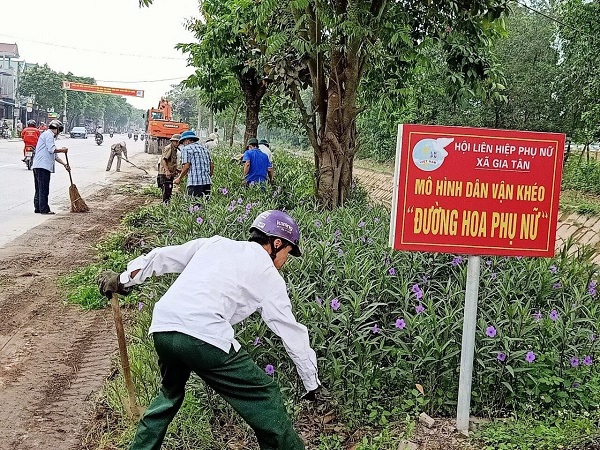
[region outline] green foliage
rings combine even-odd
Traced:
[[[122,97],[73,91],[66,91],[62,89],[62,80],[92,84],[96,84],[94,78],[74,76],[71,72],[65,74],[53,70],[47,65],[43,66],[34,66],[26,70],[22,76],[19,85],[19,92],[21,96],[30,97],[34,96],[37,103],[42,110],[52,109],[63,112],[66,92],[67,108],[67,116],[71,122],[66,125],[67,130],[79,124],[83,124],[83,119],[91,120],[97,122],[103,119],[106,124],[125,126],[134,115],[141,117],[141,111],[135,110]]]
[[[522,418],[514,420],[494,422],[483,427],[473,437],[475,441],[483,445],[485,450],[540,450],[573,449],[591,442],[600,435],[598,427],[599,421],[597,416],[586,415],[581,417],[572,418],[568,417],[561,417],[551,420],[536,420],[532,418]]]
[[[562,188],[576,190],[585,193],[600,194],[600,162],[596,160],[585,160],[581,157],[577,158],[570,158],[565,165],[563,171],[563,177]]]
[[[127,260],[158,246],[173,245],[216,234],[243,241],[254,216],[264,209],[287,208],[302,227],[304,256],[290,261],[283,271],[296,318],[308,327],[312,346],[318,354],[320,378],[332,395],[327,405],[348,428],[369,426],[382,432],[358,444],[365,449],[396,449],[398,433],[385,434],[398,423],[424,410],[433,415],[455,415],[467,259],[454,255],[391,251],[388,245],[389,210],[368,205],[364,190],[356,186],[345,207],[332,211],[321,210],[315,202],[311,164],[283,152],[275,152],[276,186],[243,188],[241,184],[241,167],[226,154],[216,154],[212,199],[196,209],[187,198],[176,195],[169,206],[149,205],[129,214],[124,221],[124,230],[99,246],[101,265],[122,271]],[[597,272],[588,250],[573,251],[569,244],[554,259],[482,257],[472,405],[473,414],[485,416],[524,416],[536,418],[593,412],[599,408],[600,386],[598,339],[600,332],[600,306],[596,292]],[[234,413],[199,382],[193,382],[182,411],[173,422],[168,448],[182,448],[185,442],[200,446],[214,438],[215,450],[230,429],[249,433]],[[140,403],[147,404],[156,392],[158,376],[151,339],[146,335],[154,302],[168,289],[175,275],[148,279],[127,302],[140,307],[132,311],[136,325],[131,334],[130,355]],[[303,414],[306,406],[298,398],[303,391],[292,363],[278,339],[256,314],[237,326],[236,337],[260,366],[275,365],[275,377],[293,414]],[[321,436],[320,449],[338,449],[342,443],[332,435]],[[125,397],[119,379],[111,384],[115,390],[111,404]],[[95,269],[78,284],[87,290]],[[527,353],[534,352],[536,359],[529,363]]]

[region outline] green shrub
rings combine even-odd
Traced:
[[[216,155],[212,198],[196,207],[188,199],[176,194],[168,207],[161,205],[146,206],[126,216],[124,231],[100,248],[106,265],[123,270],[126,259],[157,246],[172,245],[217,234],[235,239],[245,239],[252,220],[262,210],[277,208],[287,209],[301,224],[304,257],[291,260],[283,272],[297,319],[307,326],[319,359],[320,379],[333,395],[330,407],[337,409],[340,419],[350,426],[372,425],[383,427],[423,410],[436,415],[455,415],[467,258],[459,255],[391,251],[388,244],[389,210],[368,204],[364,190],[357,186],[345,207],[332,211],[322,211],[314,201],[313,167],[307,162],[278,151],[275,156],[276,186],[241,187],[241,167],[224,155]],[[596,290],[596,270],[589,251],[567,248],[553,259],[482,257],[472,408],[474,415],[505,416],[525,413],[532,417],[596,410],[600,399],[600,385],[598,341],[600,312]],[[271,364],[292,413],[300,413],[299,394],[303,393],[292,363],[278,340],[256,316],[237,326],[237,339],[246,347],[261,367]],[[139,318],[131,348],[133,370],[142,403],[147,403],[156,392],[157,374],[151,340],[146,335],[152,304],[170,287],[171,275],[148,281],[138,290]],[[172,427],[189,437],[195,430],[181,413]],[[194,395],[186,399],[186,408],[193,408],[199,398],[209,396],[203,388],[194,386]],[[212,404],[231,422],[235,416],[217,399]],[[337,448],[333,439],[327,438],[321,448]],[[214,426],[214,417],[205,417]]]

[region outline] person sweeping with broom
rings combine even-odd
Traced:
[[[49,124],[47,129],[41,133],[36,147],[32,165],[34,177],[35,190],[34,201],[34,212],[42,214],[56,214],[50,208],[48,203],[50,179],[51,173],[55,173],[55,161],[63,165],[68,172],[70,172],[70,168],[68,164],[60,159],[57,154],[62,153],[67,154],[68,150],[66,147],[57,148],[55,142],[56,136],[63,131],[63,124],[57,120],[52,120]]]

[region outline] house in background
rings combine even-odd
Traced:
[[[18,60],[19,56],[18,47],[16,43],[12,44],[8,43],[0,43],[0,119],[8,119],[10,123],[14,123],[15,119],[15,107],[18,107],[17,103],[18,93],[18,73],[23,70],[24,63]]]

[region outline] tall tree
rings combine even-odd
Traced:
[[[260,121],[259,116],[262,99],[268,89],[269,81],[265,76],[264,63],[264,50],[265,44],[257,34],[254,24],[259,7],[253,2],[234,0],[207,0],[201,3],[201,18],[189,21],[188,26],[199,42],[177,45],[181,50],[190,55],[190,63],[198,69],[185,83],[189,87],[197,86],[206,92],[207,104],[215,113],[237,103],[237,96],[231,89],[232,78],[238,81],[246,108],[246,122],[245,140],[256,135]]]
[[[357,142],[357,116],[364,106],[359,104],[359,95],[363,78],[380,67],[391,68],[390,72],[381,74],[380,92],[390,83],[404,84],[404,80],[415,67],[413,63],[419,49],[434,43],[441,44],[456,92],[468,90],[471,83],[490,76],[490,66],[486,59],[487,51],[493,39],[503,27],[502,16],[508,10],[507,0],[492,0],[432,2],[428,0],[414,0],[406,2],[395,2],[388,0],[335,0],[328,2],[317,0],[289,0],[283,3],[276,0],[265,0],[260,3],[278,11],[281,24],[286,8],[293,17],[293,26],[280,30],[287,35],[285,39],[271,39],[275,42],[291,43],[299,58],[284,58],[294,63],[300,75],[305,73],[297,64],[298,60],[307,66],[313,98],[310,103],[302,102],[300,76],[297,83],[286,83],[301,112],[314,153],[317,172],[317,195],[323,206],[334,207],[341,205],[348,196],[351,184],[353,163]],[[283,72],[288,77],[293,67]]]
[[[559,30],[559,42],[563,58],[561,66],[562,70],[561,86],[563,87],[565,114],[568,118],[568,133],[585,144],[589,149],[589,144],[595,140],[600,139],[600,80],[600,30],[600,2],[596,1],[574,0],[564,0],[557,3],[560,17]]]

